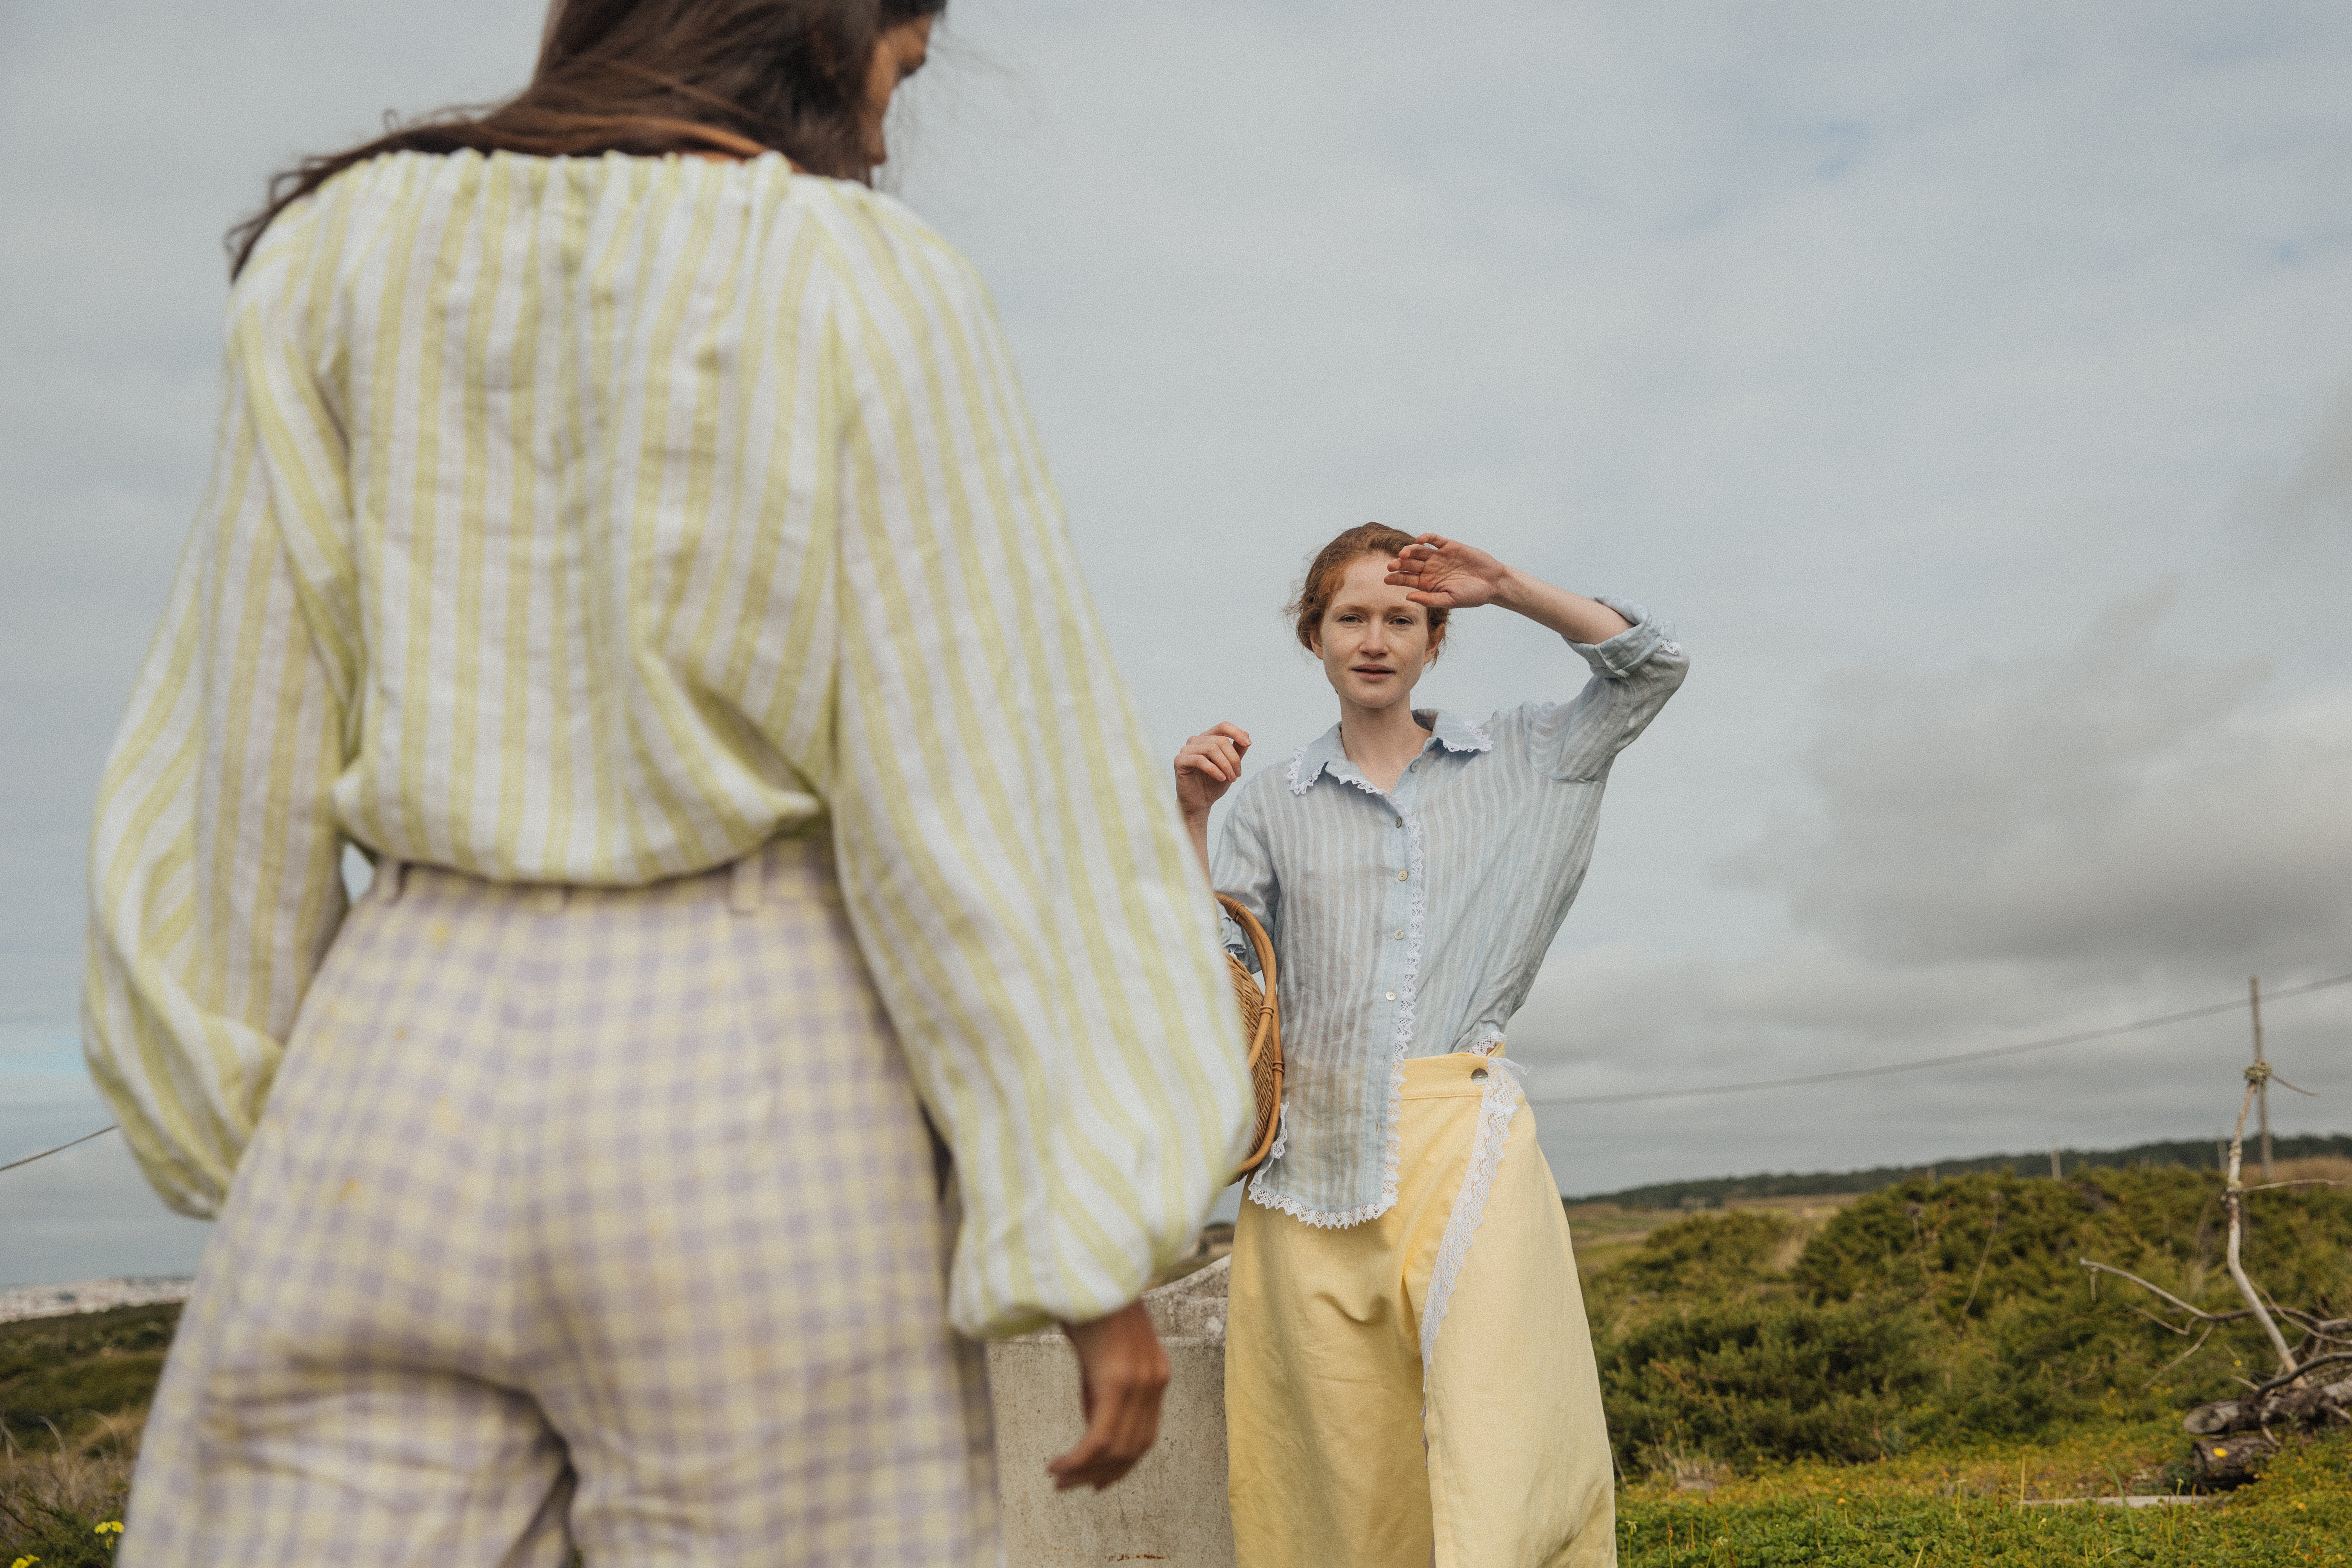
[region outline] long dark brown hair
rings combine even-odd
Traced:
[[[887,28],[943,11],[947,0],[552,0],[540,58],[530,84],[517,97],[486,110],[454,110],[406,123],[363,145],[309,159],[272,177],[264,206],[226,236],[233,279],[245,266],[262,234],[279,213],[349,166],[393,152],[506,151],[544,156],[724,151],[740,155],[774,150],[812,174],[870,180],[864,121],[866,74],[877,42]]]

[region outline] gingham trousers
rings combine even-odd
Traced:
[[[999,1561],[983,1360],[943,1318],[951,1225],[919,1103],[850,932],[824,845],[781,842],[738,868],[629,891],[499,886],[424,867],[386,868],[350,916],[319,975],[206,1253],[148,1425],[119,1560],[129,1568],[562,1568],[576,1547],[588,1565],[937,1565]]]

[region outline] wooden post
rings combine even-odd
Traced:
[[[2051,1175],[2053,1180],[2062,1179],[2062,1165],[2060,1150],[2054,1145],[2051,1152]]]
[[[2249,988],[2254,1065],[2257,1069],[2256,1086],[2261,1160],[2264,1183],[2273,1180],[2273,1142],[2267,1110],[2268,1065],[2264,1054],[2258,976],[2250,976]]]

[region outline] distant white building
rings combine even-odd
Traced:
[[[53,1285],[0,1288],[0,1322],[100,1311],[126,1307],[185,1301],[194,1281],[186,1277],[142,1277],[109,1279]]]

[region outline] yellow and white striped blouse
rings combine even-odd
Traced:
[[[795,174],[782,160],[545,159],[394,154],[356,166],[278,217],[231,296],[226,399],[213,482],[102,785],[94,840],[86,1050],[147,1174],[175,1209],[214,1213],[255,1124],[300,1002],[343,913],[342,844],[504,880],[625,886],[708,868],[828,816],[852,916],[920,1087],[957,1154],[966,1213],[949,1301],[958,1328],[991,1334],[1113,1310],[1183,1247],[1225,1179],[1251,1101],[1210,900],[1083,584],[992,304],[969,263],[899,204],[857,185]]]

